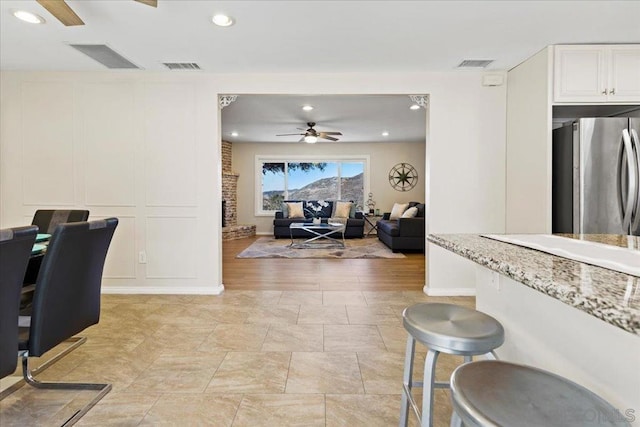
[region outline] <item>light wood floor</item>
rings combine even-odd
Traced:
[[[239,259],[235,256],[256,240],[260,236],[223,242],[223,283],[228,290],[360,290],[383,291],[422,290],[425,283],[425,256],[421,253],[406,253],[405,259]]]

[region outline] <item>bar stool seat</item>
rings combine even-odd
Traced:
[[[403,324],[406,330],[416,339],[431,349],[452,354],[469,354],[474,355],[485,354],[502,345],[504,338],[504,331],[502,325],[492,317],[478,311],[461,306],[441,303],[424,303],[411,306],[403,311]]]
[[[496,319],[479,311],[457,305],[441,303],[419,303],[406,308],[403,312],[403,324],[408,333],[404,370],[400,426],[407,426],[409,406],[410,404],[423,426],[432,426],[433,414],[433,396],[435,388],[449,388],[449,382],[435,382],[435,367],[439,353],[445,353],[464,356],[465,362],[470,362],[473,356],[491,353],[504,342],[504,329]],[[413,366],[416,340],[429,348],[425,359],[424,382],[413,381]],[[419,410],[411,394],[412,387],[423,387],[422,411]]]
[[[460,420],[466,427],[495,426],[510,426],[545,427],[555,425],[567,427],[612,426],[631,426],[624,416],[606,401],[587,389],[569,380],[549,372],[532,367],[501,361],[487,360],[460,365],[451,375],[451,397],[455,415],[451,425],[460,425]]]

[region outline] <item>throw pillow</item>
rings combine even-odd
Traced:
[[[408,207],[408,203],[403,204],[395,203],[394,204],[389,219],[394,220],[400,218],[407,208]]]
[[[413,218],[417,216],[418,210],[416,206],[409,208],[400,216],[403,218]]]
[[[349,218],[352,204],[351,202],[346,202],[338,201],[336,202],[335,203],[336,207],[335,208],[335,212],[333,216],[335,218]]]
[[[284,202],[282,205],[281,209],[283,216],[283,218],[289,218],[289,210],[288,203]]]
[[[356,203],[352,200],[337,200],[333,202],[333,210],[331,216],[332,217],[336,217],[335,213],[337,204],[339,202],[351,203],[350,211],[349,212],[349,218],[355,218],[356,212]]]
[[[289,212],[289,218],[303,218],[305,217],[303,209],[303,202],[294,202],[290,203],[287,203]]]

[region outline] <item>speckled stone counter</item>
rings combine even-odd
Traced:
[[[640,335],[640,278],[563,258],[541,252],[475,235],[451,235],[429,235],[428,240],[433,243],[512,279],[617,327],[636,335]],[[640,248],[640,242],[638,238],[627,239],[627,236],[599,235],[578,236],[574,235],[564,235],[565,237],[580,238],[591,241],[625,247]]]

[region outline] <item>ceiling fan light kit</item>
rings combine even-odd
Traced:
[[[303,137],[298,142],[315,143],[320,139],[325,139],[331,141],[337,141],[339,140],[332,135],[339,136],[343,134],[340,132],[336,132],[318,131],[313,128],[316,126],[315,122],[307,122],[308,129],[305,130],[299,127],[298,129],[306,132],[302,133],[279,134],[275,136],[290,136],[294,135]]]
[[[310,135],[306,135],[308,136],[304,136],[304,142],[312,144],[317,142],[318,138],[316,136]]]

